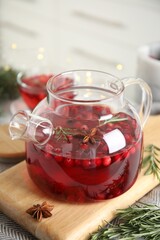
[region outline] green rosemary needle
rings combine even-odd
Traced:
[[[128,118],[121,118],[117,115],[118,116],[114,116],[110,118],[103,121],[98,127],[100,127],[106,124],[110,123],[114,123],[128,120]]]
[[[140,205],[136,205],[128,207],[127,209],[121,210],[117,210],[117,214],[116,215],[118,222],[118,224],[108,224],[104,227],[99,229],[98,232],[93,233],[90,237],[89,239],[92,240],[118,240],[116,239],[125,240],[135,240],[141,238],[145,239],[146,240],[159,240],[160,238],[160,207],[153,205],[152,205],[141,203]]]
[[[160,160],[158,158],[158,154],[160,154],[160,148],[159,148],[156,146],[152,144],[148,145],[144,150],[147,154],[143,159],[142,164],[142,168],[146,167],[147,168],[145,172],[145,176],[146,175],[152,174],[156,176],[159,181],[160,181],[160,166],[159,168]]]
[[[79,133],[78,132],[76,129],[66,128],[62,128],[61,126],[57,126],[54,130],[54,133],[58,141],[59,140],[61,139],[68,140],[68,136],[70,135],[73,136]]]

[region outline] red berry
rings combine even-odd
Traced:
[[[109,107],[106,107],[105,110],[106,114],[111,114],[111,111]]]
[[[104,166],[107,166],[111,164],[111,157],[109,156],[105,156],[107,157],[102,158],[102,162]]]
[[[49,153],[47,152],[43,155],[45,155],[45,158],[52,158],[52,155]]]
[[[96,158],[95,163],[97,167],[101,166],[102,162],[102,160],[100,158]]]
[[[49,153],[47,152],[52,153],[53,149],[53,146],[49,144],[46,144],[45,148],[45,152],[46,152]]]
[[[54,151],[58,154],[61,153],[61,149],[60,148],[56,148]]]
[[[80,145],[80,148],[84,150],[87,150],[89,148],[88,144],[87,144],[84,143]]]
[[[118,154],[113,157],[114,159],[114,161],[119,162],[121,159],[122,161],[122,158],[120,154]]]
[[[107,125],[107,129],[110,128],[111,128],[111,131],[114,125],[113,123],[108,123]]]
[[[88,126],[86,125],[82,125],[81,128],[81,130],[83,130],[87,131],[88,130]]]
[[[67,140],[70,144],[72,142],[73,138],[73,137],[74,136],[70,135],[65,136],[67,137]]]
[[[121,112],[117,115],[119,115],[119,118],[126,118],[126,114],[122,112]]]
[[[91,161],[89,160],[82,160],[82,164],[84,168],[89,168],[91,165]]]
[[[102,106],[94,106],[94,110],[97,114],[97,112],[100,113],[102,113],[100,112],[104,109],[103,108]]]
[[[73,159],[69,158],[65,158],[64,163],[65,166],[68,167],[73,167],[74,165],[74,163]]]
[[[70,115],[69,114],[69,110],[68,106],[66,106],[60,109],[60,114],[66,116]]]
[[[78,167],[79,166],[81,165],[82,161],[83,160],[77,159],[76,158],[75,163]]]
[[[54,158],[57,162],[62,162],[63,161],[63,157],[61,156],[55,155]]]

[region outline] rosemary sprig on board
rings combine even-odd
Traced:
[[[131,206],[126,209],[122,210],[117,210],[117,214],[116,216],[119,223],[115,225],[116,224],[110,224],[110,223],[106,226],[100,229],[96,232],[91,235],[89,239],[92,240],[118,240],[116,239],[125,240],[135,240],[140,238],[141,237],[146,240],[159,240],[160,238],[160,207],[153,205],[146,204],[142,203],[144,204]]]
[[[158,157],[158,156],[160,153],[160,148],[159,148],[156,146],[152,144],[148,145],[144,150],[147,154],[143,159],[142,164],[142,168],[147,167],[147,171],[146,169],[145,174],[146,175],[152,174],[156,176],[159,181],[160,181],[160,161]]]
[[[91,235],[89,239],[92,240],[118,240],[116,239],[123,240],[137,240],[140,238],[147,240],[160,240],[160,207],[152,205],[142,203],[138,205],[131,206],[126,209],[121,210],[117,210],[116,219],[116,224],[108,223],[106,227],[101,228],[96,232]],[[152,174],[156,176],[160,182],[160,166],[159,168],[160,161],[158,157],[160,153],[160,148],[150,143],[144,150],[147,154],[142,161],[142,168],[146,167],[145,175]]]

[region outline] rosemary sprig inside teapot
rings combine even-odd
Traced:
[[[89,141],[89,139],[91,143],[95,143],[98,139],[96,138],[97,130],[104,125],[105,125],[109,123],[115,123],[128,120],[128,118],[121,118],[117,115],[113,116],[111,116],[111,117],[105,120],[99,121],[99,125],[98,125],[92,129],[91,130],[87,129],[66,128],[64,127],[58,126],[54,128],[54,134],[57,139],[58,140],[62,139],[68,141],[69,141],[69,136],[81,136],[83,139],[83,143],[85,143]]]

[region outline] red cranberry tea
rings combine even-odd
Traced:
[[[86,202],[92,200],[102,200],[116,197],[128,190],[132,186],[136,179],[141,159],[141,153],[142,141],[141,130],[135,119],[124,113],[112,114],[109,108],[98,106],[76,106],[68,105],[59,109],[57,113],[53,115],[53,123],[55,127],[53,136],[42,150],[31,142],[27,143],[27,160],[28,170],[31,177],[41,189],[62,197],[68,201],[77,202]],[[61,114],[63,110],[63,115]]]
[[[28,171],[33,181],[38,185],[40,189],[69,202],[79,202],[81,203],[109,199],[119,196],[128,190],[134,183],[137,177],[141,160],[143,139],[142,129],[150,113],[152,100],[152,96],[150,88],[142,79],[126,78],[122,80],[110,74],[104,72],[91,70],[79,70],[65,72],[51,78],[47,83],[48,98],[40,102],[32,113],[21,111],[17,112],[11,119],[9,128],[10,136],[14,139],[21,139],[26,140],[27,165]],[[140,114],[134,107],[134,102],[132,105],[125,97],[126,91],[131,90],[133,85],[138,85],[142,93],[142,102],[136,107],[140,109]]]
[[[43,74],[39,75],[29,77],[25,77],[21,78],[21,84],[19,84],[19,87],[20,93],[23,99],[30,109],[34,109],[37,104],[43,99],[45,98],[47,94],[46,85],[47,82],[52,75],[48,75]]]

